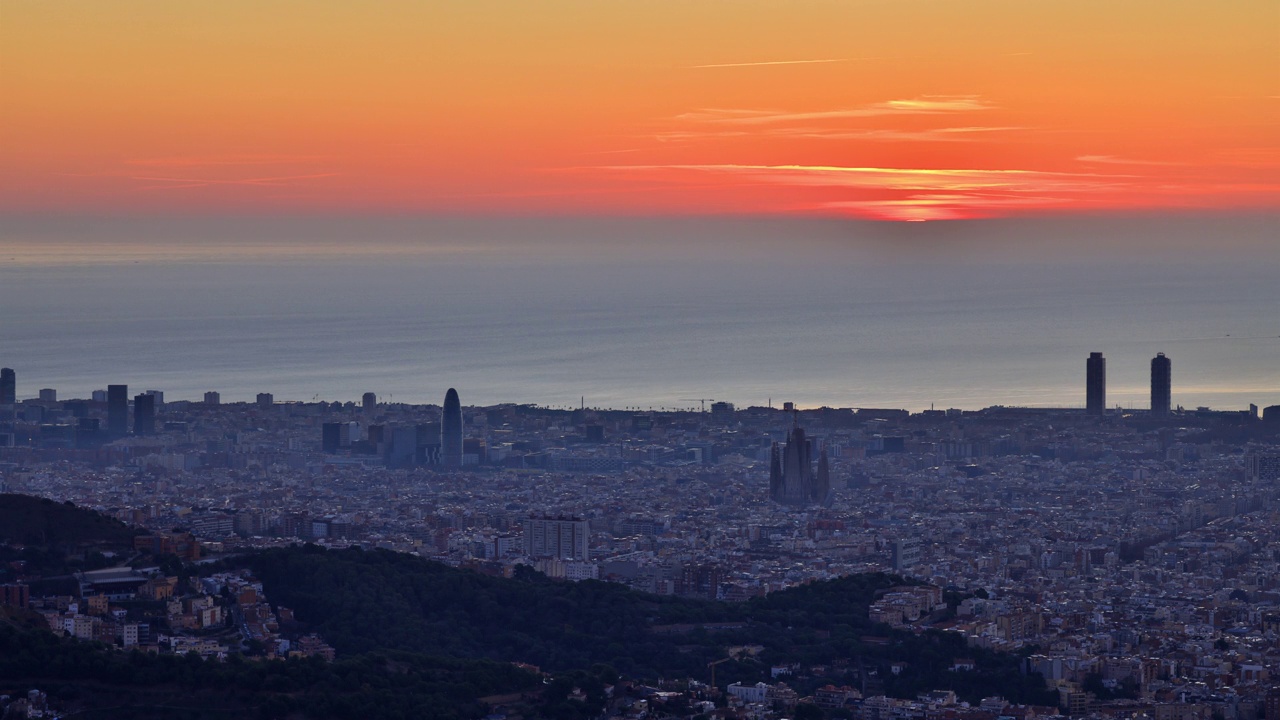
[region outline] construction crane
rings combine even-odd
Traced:
[[[706,402],[715,402],[715,399],[711,398],[682,398],[678,401],[685,402],[694,402],[696,401],[701,403],[701,411],[706,413]]]
[[[708,663],[707,666],[710,670],[711,676],[710,688],[715,689],[716,688],[715,673],[715,666],[729,661],[733,658],[727,657],[722,659]]]

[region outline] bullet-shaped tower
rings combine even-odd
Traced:
[[[462,466],[463,450],[463,427],[460,400],[456,389],[451,388],[447,391],[443,406],[441,428],[441,464],[446,467],[458,467]]]

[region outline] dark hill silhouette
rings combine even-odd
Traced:
[[[0,495],[0,542],[53,548],[81,545],[93,545],[127,547],[131,545],[133,537],[143,532],[115,519],[92,510],[33,496],[9,493]]]

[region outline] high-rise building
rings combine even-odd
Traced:
[[[588,548],[589,522],[580,518],[564,517],[555,518],[543,517],[541,518],[529,518],[524,521],[524,538],[525,554],[530,557],[550,557],[560,559],[588,560]]]
[[[735,412],[735,408],[733,404],[728,402],[713,402],[711,406],[711,414],[713,421],[727,423],[733,420]]]
[[[341,445],[342,431],[343,427],[342,423],[330,422],[322,423],[322,451],[325,453],[336,453]]]
[[[220,405],[220,393],[213,391],[204,392],[203,400],[204,404],[214,406]]]
[[[16,404],[16,374],[14,370],[10,368],[2,368],[0,371],[0,405],[12,405]]]
[[[134,397],[134,435],[151,435],[155,433],[155,396],[144,392]]]
[[[107,432],[112,437],[122,437],[128,433],[128,385],[109,385],[107,389]]]
[[[1266,481],[1273,482],[1280,481],[1280,453],[1272,452],[1253,451],[1246,455],[1245,460],[1246,476],[1252,481]]]
[[[1151,414],[1157,416],[1169,415],[1171,408],[1171,360],[1161,351],[1151,362]]]
[[[259,393],[256,397],[256,405],[261,409],[270,409],[274,403],[274,398],[272,394],[268,393]]]
[[[441,429],[441,464],[446,467],[454,468],[462,466],[463,461],[463,426],[460,400],[456,389],[450,388],[446,394],[443,407]]]
[[[38,391],[39,400],[43,402],[57,402],[57,391],[53,388],[43,388]]]
[[[372,392],[365,392],[362,397],[362,402],[363,410],[368,413],[371,413],[375,411],[377,404],[376,394]]]
[[[1101,352],[1091,352],[1086,364],[1086,412],[1091,415],[1103,415],[1106,407],[1106,361]]]
[[[829,468],[825,447],[821,453],[815,473],[812,458],[812,441],[806,438],[803,428],[794,425],[784,446],[774,442],[771,452],[770,495],[775,502],[791,505],[801,505],[826,502],[830,491]]]

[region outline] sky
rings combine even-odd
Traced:
[[[135,214],[371,213],[604,215],[778,214],[909,221],[1121,212],[1271,213],[1280,207],[1280,4],[1272,0],[617,0],[462,1],[228,0],[209,2],[65,0],[5,0],[0,12],[0,214]]]

